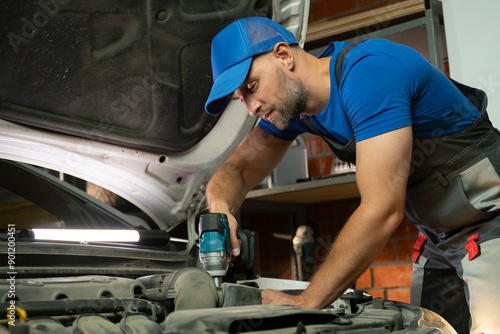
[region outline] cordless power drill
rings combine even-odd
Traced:
[[[199,257],[204,269],[213,277],[217,287],[220,287],[223,278],[228,272],[231,254],[230,245],[230,230],[227,215],[222,213],[208,213],[200,216],[198,234],[199,232]],[[233,266],[229,269],[233,277],[239,275],[246,279],[252,279],[257,277],[258,266],[256,263],[258,249],[256,246],[257,233],[246,230],[237,230],[237,235],[241,242],[241,247],[240,254],[233,263]]]
[[[200,260],[204,268],[214,279],[216,286],[219,287],[222,282],[222,277],[226,275],[230,260],[230,246],[229,225],[227,217],[225,214],[217,213],[210,213],[200,216],[199,225],[199,231],[200,249],[199,254]]]

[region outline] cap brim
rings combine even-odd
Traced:
[[[252,58],[250,57],[224,71],[218,76],[213,85],[209,96],[205,104],[205,108],[206,112],[212,115],[216,115],[224,110],[229,100],[228,97],[231,94],[241,86],[246,78],[252,62]]]

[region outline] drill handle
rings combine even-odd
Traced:
[[[241,249],[240,254],[237,258],[233,260],[233,265],[229,270],[234,274],[244,274],[246,279],[255,279],[258,275],[258,262],[257,262],[259,258],[258,253],[258,234],[255,232],[247,230],[237,230],[237,236],[241,241]]]

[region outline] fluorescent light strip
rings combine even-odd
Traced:
[[[31,229],[34,233],[34,238],[40,240],[68,241],[83,242],[137,242],[140,240],[140,236],[138,232],[134,230],[108,230],[90,229],[86,230],[76,229]]]

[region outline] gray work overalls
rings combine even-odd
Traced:
[[[500,333],[500,323],[497,319],[500,309],[500,133],[491,125],[486,112],[486,95],[482,91],[454,82],[462,92],[481,112],[481,116],[471,125],[461,132],[451,135],[422,138],[414,138],[411,169],[408,181],[405,212],[410,221],[421,231],[413,255],[414,266],[412,281],[411,302],[439,313],[460,333],[471,333]],[[301,121],[327,142],[334,153],[342,160],[355,164],[355,142],[353,137],[346,145],[319,134],[307,118]]]

